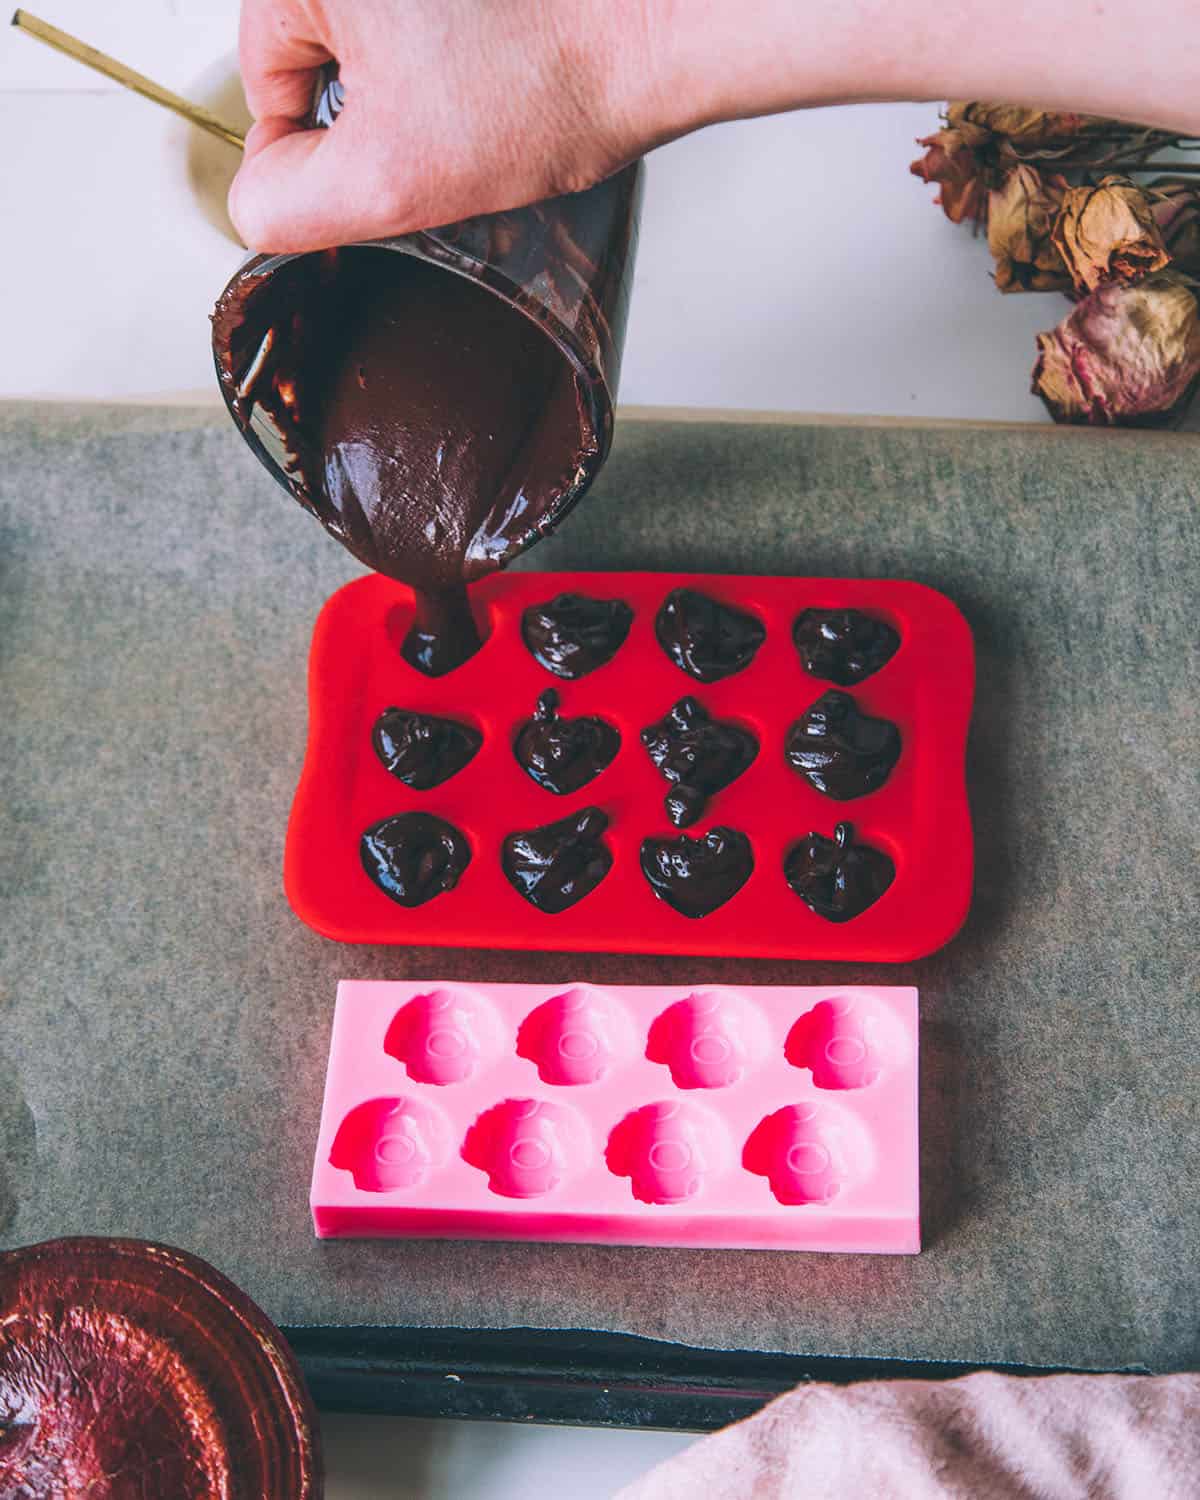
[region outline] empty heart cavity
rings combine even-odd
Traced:
[[[606,1150],[606,1164],[613,1175],[629,1177],[634,1197],[641,1202],[663,1205],[678,1204],[694,1199],[726,1171],[734,1155],[725,1123],[712,1110],[692,1100],[667,1100],[648,1104],[626,1116],[611,1133]]]
[[[387,1031],[384,1046],[387,1054],[404,1063],[412,1080],[443,1086],[463,1081],[497,1056],[505,1044],[503,1023],[489,1002],[473,991],[457,988],[442,988],[414,997],[397,1012]]]
[[[524,1199],[547,1194],[588,1167],[593,1155],[590,1133],[581,1116],[568,1106],[554,1102],[525,1099],[505,1099],[480,1115],[469,1130],[462,1146],[462,1159],[487,1175],[489,1190],[501,1196]]]
[[[439,1108],[426,1100],[398,1097],[385,1097],[368,1100],[352,1108],[340,1124],[329,1158],[332,1166],[351,1172],[356,1188],[371,1192],[389,1192],[418,1185],[449,1158],[454,1138],[449,1122]]]
[[[655,1019],[649,1031],[646,1055],[650,1061],[668,1066],[674,1084],[681,1089],[727,1087],[739,1081],[746,1069],[765,1059],[769,1046],[768,1026],[760,1010],[745,997],[733,991],[711,990],[693,994],[672,1004]]]
[[[624,1007],[611,996],[586,986],[576,986],[543,1002],[524,1019],[518,1032],[517,1055],[535,1064],[540,1078],[547,1083],[566,1086],[596,1083],[636,1051],[636,1037],[632,1021]]]
[[[831,1090],[863,1089],[876,1083],[884,1071],[906,1060],[907,1039],[902,1026],[890,1011],[868,996],[835,996],[819,1002],[795,1022],[785,1042],[785,1057],[793,1067],[810,1069],[815,1087]]]
[[[761,1120],[749,1138],[743,1151],[743,1165],[748,1171],[767,1178],[774,1197],[783,1205],[828,1204],[869,1171],[873,1155],[866,1129],[854,1115],[829,1100],[787,1105]]]

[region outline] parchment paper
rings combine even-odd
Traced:
[[[13,405],[0,412],[0,1245],[80,1232],[143,1235],[198,1251],[235,1279],[280,1323],[592,1327],[717,1347],[1162,1370],[1200,1364],[1197,958],[1198,884],[1197,437],[1037,430],[626,423],[596,491],[527,565],[911,576],[947,591],[964,609],[977,636],[979,683],[970,759],[979,874],[966,932],[939,956],[897,969],[341,948],[307,931],[287,910],[279,879],[285,821],[304,746],[306,641],[319,604],[355,567],[263,474],[219,411]],[[887,981],[921,986],[924,1252],[914,1259],[462,1243],[315,1242],[306,1202],[336,978],[445,976],[504,979]]]

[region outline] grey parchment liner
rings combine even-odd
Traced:
[[[962,606],[976,634],[980,669],[969,764],[979,862],[974,908],[963,935],[935,958],[897,968],[343,949],[308,932],[287,910],[279,879],[285,821],[304,747],[306,643],[319,603],[354,571],[349,559],[255,466],[223,411],[0,406],[0,1247],[73,1233],[136,1235],[173,1243],[210,1259],[282,1323],[602,1327],[714,1346],[1164,1370],[1200,1363],[1198,888],[1198,441],[1195,437],[1026,430],[625,423],[594,493],[524,566],[737,570],[911,577],[943,589]],[[468,1243],[317,1243],[306,1202],[336,978],[445,976],[502,980],[900,982],[921,986],[924,1253],[914,1259]]]

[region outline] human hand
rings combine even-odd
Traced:
[[[639,0],[610,0],[607,8],[583,0],[243,0],[240,44],[242,75],[255,123],[230,198],[230,213],[246,244],[259,250],[300,251],[401,233],[592,186],[670,132],[661,96],[666,50],[651,32],[650,7]],[[346,102],[333,128],[305,130],[319,68],[336,58]]]
[[[247,244],[261,250],[304,251],[426,228],[588,187],[655,145],[710,122],[813,105],[873,100],[975,98],[1139,120],[1193,135],[1200,127],[1192,83],[1200,66],[1200,23],[1193,0],[1066,0],[1011,9],[977,0],[950,9],[932,0],[668,0],[243,0],[240,66],[255,124],[230,195],[230,214]],[[338,61],[347,102],[331,130],[304,130],[319,67]],[[1160,38],[1172,38],[1172,66],[1162,68]]]

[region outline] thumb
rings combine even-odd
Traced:
[[[248,135],[243,163],[229,190],[229,214],[246,246],[260,252],[306,252],[377,236],[387,215],[387,192],[371,185],[372,161],[369,153],[358,149],[350,122],[343,115],[331,129],[303,129],[293,121],[276,118],[259,121]]]

